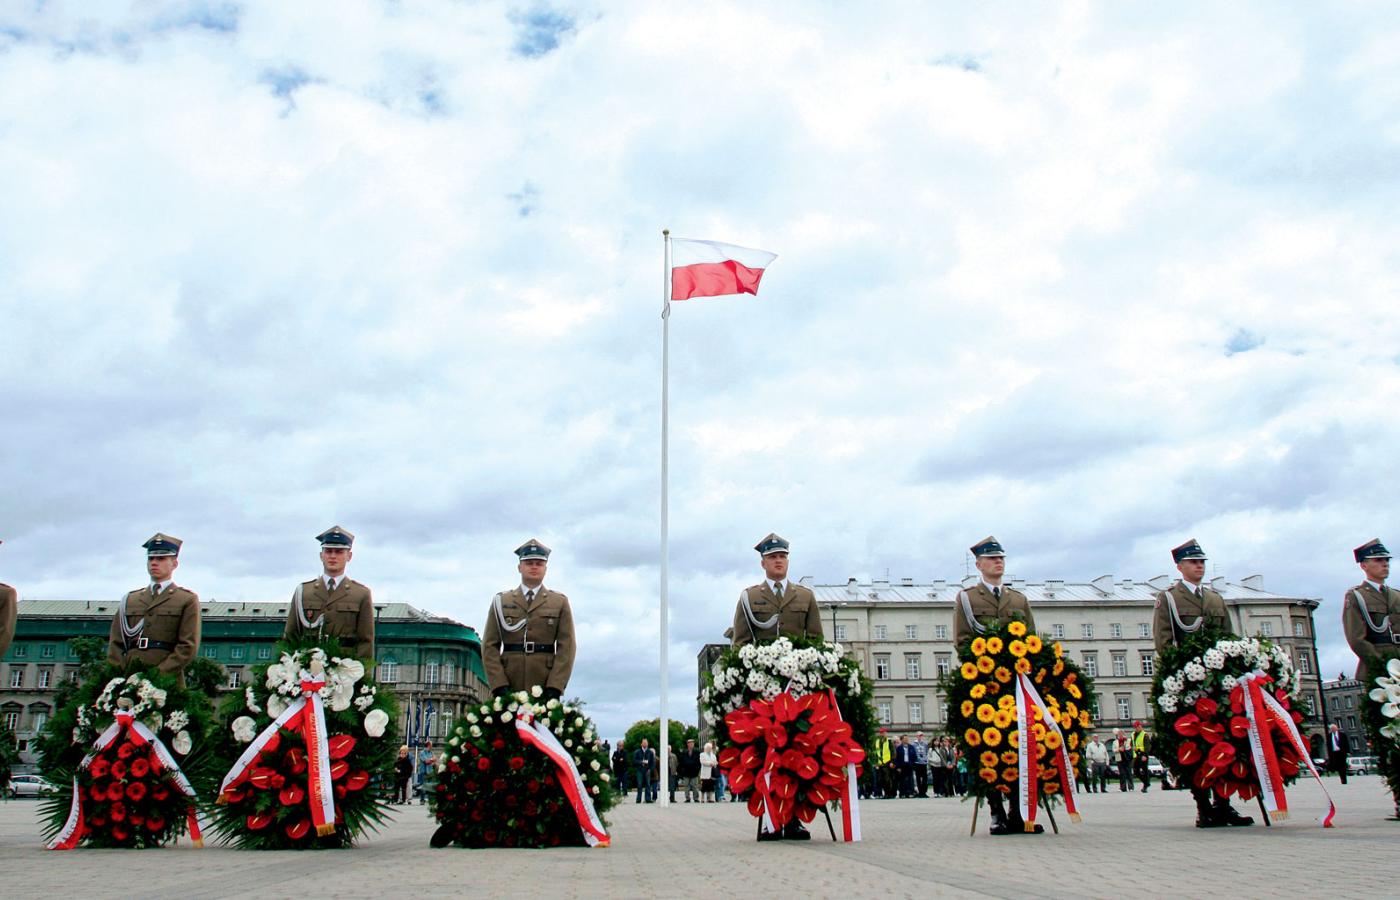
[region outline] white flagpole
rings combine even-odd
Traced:
[[[663,229],[664,254],[663,289],[662,411],[661,428],[660,587],[660,689],[659,743],[660,783],[657,787],[662,807],[669,805],[668,648],[669,605],[668,600],[668,476],[669,324],[671,281],[671,249],[668,229]]]

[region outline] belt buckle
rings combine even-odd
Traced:
[[[1390,635],[1391,642],[1394,644],[1400,644],[1400,634],[1393,632]]]
[[[524,652],[528,654],[533,654],[535,651],[535,642],[526,640],[524,643]]]
[[[149,643],[149,639],[143,635],[142,637],[138,638],[136,646],[138,650],[144,650],[148,649]]]

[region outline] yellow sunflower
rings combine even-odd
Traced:
[[[971,652],[976,656],[980,656],[986,654],[986,642],[984,638],[980,637],[976,637],[971,643],[970,648]]]
[[[1046,675],[1046,670],[1041,668],[1036,674],[1034,679],[1037,684],[1042,683]]]
[[[1013,695],[1008,694],[1002,696],[998,701],[998,708],[1005,709],[1014,708],[1015,704],[1015,699]]]
[[[990,784],[997,780],[997,772],[992,768],[983,768],[979,770],[979,776],[986,782]]]
[[[1065,667],[1062,660],[1057,660],[1052,668],[1051,673],[1054,676],[1060,676],[1064,671]]]
[[[1042,786],[1043,790],[1048,794],[1053,794],[1059,791],[1059,784],[1054,781],[1046,780]]]
[[[984,674],[992,672],[995,667],[995,662],[991,656],[980,656],[976,662],[976,669],[980,672]]]
[[[987,693],[994,695],[1001,691],[1001,684],[995,681],[991,681],[986,684]]]
[[[1015,730],[1010,730],[1007,734],[1007,742],[1009,747],[1014,748],[1019,748],[1019,733]]]
[[[1023,674],[1029,674],[1032,669],[1032,665],[1029,659],[1023,657],[1016,660],[1014,668],[1015,667],[1016,672]]]
[[[1003,751],[1000,758],[1002,763],[1006,765],[1015,765],[1018,763],[1019,755],[1016,750],[1006,750],[1008,751]]]
[[[1064,682],[1067,685],[1073,683],[1077,680],[1077,674],[1073,672],[1069,672],[1065,677]]]
[[[995,727],[990,726],[982,730],[982,741],[989,747],[996,747],[1001,743],[1002,737],[1002,732]]]
[[[973,728],[969,728],[965,731],[964,738],[965,743],[973,747],[978,746],[981,742],[981,736],[977,729]]]
[[[1078,686],[1074,684],[1069,684],[1066,689],[1075,699],[1082,699],[1082,692]]]
[[[1027,634],[1027,629],[1024,623],[1019,621],[1014,621],[1009,624],[1008,629],[1009,633],[1016,637],[1023,637]]]
[[[1051,751],[1059,749],[1062,745],[1062,739],[1058,733],[1052,731],[1045,734],[1045,745]]]
[[[1014,708],[1000,708],[995,713],[993,722],[998,728],[1005,729],[1010,727],[1015,720]]]
[[[999,757],[996,752],[988,750],[983,752],[979,758],[982,768],[993,768],[997,765]]]
[[[1061,643],[1057,641],[1054,643],[1053,648],[1054,653],[1057,659],[1062,658],[1063,654],[1063,648]]]
[[[975,709],[975,703],[971,700],[964,700],[960,707],[961,715],[965,718],[972,716]]]
[[[1072,701],[1065,704],[1065,713],[1072,718],[1077,718],[1078,714],[1078,709],[1076,704]]]
[[[1025,656],[1027,650],[1025,643],[1019,640],[1013,640],[1008,643],[1007,649],[1014,657],[1021,658]]]
[[[1073,766],[1078,766],[1080,759],[1080,755],[1071,751],[1068,755],[1069,762]]]
[[[993,656],[1003,651],[1003,641],[998,637],[994,636],[987,639],[987,652]]]
[[[1088,728],[1090,724],[1090,713],[1086,710],[1081,712],[1079,718],[1079,723],[1081,727]]]
[[[960,671],[964,680],[975,680],[978,675],[978,668],[971,662],[967,662],[962,665]]]
[[[1010,670],[1003,666],[1004,667],[996,667],[994,675],[997,680],[1004,684],[1010,682],[1012,675]]]
[[[1074,749],[1078,747],[1079,741],[1079,735],[1076,733],[1071,733],[1066,737],[1066,741],[1070,749]]]
[[[1004,781],[1009,782],[1014,782],[1018,778],[1019,772],[1019,768],[1016,766],[1012,766],[1004,769],[1001,776]]]
[[[996,711],[994,707],[988,703],[984,703],[977,707],[976,713],[977,719],[985,724],[990,723],[994,718]]]
[[[1028,652],[1032,654],[1038,654],[1043,648],[1043,643],[1041,639],[1038,635],[1031,634],[1025,638],[1025,642]]]
[[[970,695],[974,700],[981,699],[986,695],[987,690],[985,685],[977,684],[970,689]]]

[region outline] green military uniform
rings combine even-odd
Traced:
[[[1383,655],[1400,654],[1400,592],[1384,584],[1368,580],[1349,589],[1343,600],[1343,623],[1346,639],[1359,660],[1355,677],[1359,680],[1365,680],[1369,663]],[[1353,550],[1357,563],[1370,559],[1391,559],[1389,552],[1377,538]]]
[[[1034,620],[1027,597],[1022,593],[1008,586],[993,587],[980,580],[977,584],[960,592],[957,598],[954,615],[954,643],[955,647],[983,632],[988,624],[1003,624],[1018,617],[1025,622],[1029,633],[1035,631]]]
[[[483,661],[489,687],[494,692],[527,690],[537,685],[548,691],[562,695],[567,687],[574,663],[576,647],[571,607],[566,595],[540,585],[532,591],[523,585],[497,594],[493,599],[483,631]],[[530,540],[515,551],[521,562],[532,559],[547,560],[551,551],[537,540]]]
[[[169,581],[133,590],[124,596],[113,619],[109,634],[108,661],[121,667],[136,662],[155,667],[161,672],[177,674],[180,684],[184,685],[184,668],[196,657],[201,637],[201,620],[199,600],[194,592]],[[178,539],[157,533],[145,545],[149,557],[177,555],[181,543]]]
[[[360,659],[373,660],[375,652],[375,612],[370,588],[342,574],[333,578],[326,574],[299,584],[290,603],[283,638],[289,640],[308,633],[337,637],[345,651]],[[317,536],[323,549],[335,548],[351,549],[355,537],[337,525]]]
[[[809,588],[786,580],[780,584],[766,580],[743,590],[736,606],[731,633],[731,644],[735,647],[784,635],[825,640],[824,630],[815,596]],[[769,534],[754,547],[762,555],[789,552],[790,543],[774,534]]]

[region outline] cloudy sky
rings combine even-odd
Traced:
[[[52,3],[33,0],[0,12],[0,575],[33,598],[110,598],[144,580],[140,542],[159,529],[186,539],[180,579],[207,599],[279,599],[316,570],[314,535],[334,521],[358,534],[353,573],[385,601],[405,601],[481,627],[491,594],[516,582],[512,548],[532,535],[555,547],[548,583],[571,595],[581,637],[574,683],[610,735],[656,710],[662,230],[777,251],[760,297],[686,301],[672,316],[672,708],[693,719],[695,652],[727,627],[738,589],[758,579],[753,542],[772,529],[794,540],[794,575],[961,578],[966,546],[992,531],[1012,550],[1012,574],[1029,578],[1149,577],[1170,571],[1169,546],[1195,535],[1228,579],[1262,572],[1270,589],[1319,599],[1326,671],[1353,667],[1339,629],[1341,592],[1359,576],[1349,550],[1374,535],[1399,544],[1396,400],[1400,395],[1400,224],[1400,18],[1388,4],[1334,3],[1292,19],[1273,4],[1001,6],[996,15],[929,10],[929,4],[753,3]]]

